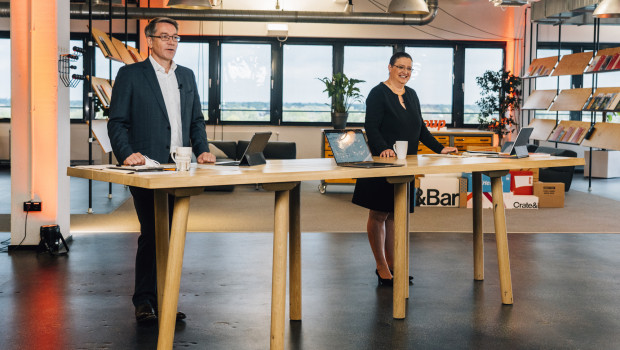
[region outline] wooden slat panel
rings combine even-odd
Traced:
[[[577,53],[563,56],[553,73],[552,76],[571,75],[578,75],[582,74],[592,58],[592,52],[584,52],[582,53]]]

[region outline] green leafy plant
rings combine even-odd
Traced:
[[[514,116],[521,102],[521,91],[520,89],[522,81],[520,77],[515,76],[508,71],[499,70],[499,71],[485,71],[482,76],[476,78],[476,83],[481,89],[481,99],[475,102],[480,109],[478,118],[479,122],[479,128],[493,131],[499,135],[500,139],[505,135],[511,133],[510,126],[518,126]]]
[[[324,83],[326,88],[324,90],[332,100],[331,104],[333,112],[338,113],[346,113],[354,102],[359,101],[363,98],[358,87],[356,87],[357,84],[365,81],[363,80],[349,78],[343,73],[335,73],[331,79],[329,77],[317,78]]]

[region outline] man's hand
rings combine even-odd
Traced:
[[[146,161],[145,158],[141,153],[137,152],[132,154],[124,160],[123,164],[132,166],[137,165],[144,165]]]
[[[444,147],[441,152],[441,154],[456,153],[458,152],[458,149],[455,147]]]
[[[214,163],[216,160],[216,156],[208,152],[204,152],[197,157],[197,161],[199,164],[210,163]]]

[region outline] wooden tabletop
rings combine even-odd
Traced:
[[[584,158],[548,157],[534,157],[518,159],[507,159],[476,157],[457,157],[410,155],[404,160],[397,160],[393,158],[382,159],[374,158],[378,161],[402,163],[403,167],[375,168],[370,169],[342,167],[337,166],[332,158],[299,159],[287,160],[268,160],[266,165],[248,167],[193,164],[190,172],[180,172],[168,171],[152,173],[130,173],[126,171],[108,169],[108,165],[78,166],[67,168],[67,175],[101,181],[152,189],[167,188],[198,187],[241,184],[272,183],[346,178],[387,177],[460,172],[473,172],[561,166],[584,165]]]

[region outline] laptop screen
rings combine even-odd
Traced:
[[[325,130],[325,134],[333,153],[335,160],[338,164],[343,163],[367,161],[372,161],[372,156],[364,135],[361,130],[358,129],[354,130]]]

